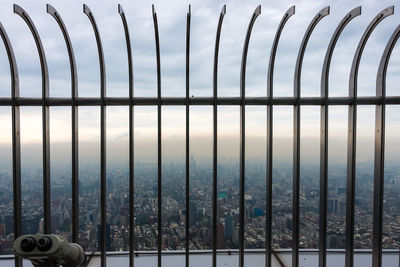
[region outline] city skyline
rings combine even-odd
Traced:
[[[23,21],[6,8],[0,10],[0,19],[10,36],[19,71],[21,94],[11,99],[10,86],[18,93],[19,88],[10,82],[10,69],[0,64],[0,119],[3,126],[0,133],[0,254],[11,254],[13,237],[31,233],[56,233],[81,245],[85,251],[101,251],[101,263],[106,264],[107,251],[129,251],[129,261],[133,264],[135,251],[158,250],[158,266],[162,263],[161,251],[185,251],[187,265],[191,250],[209,250],[216,266],[217,249],[239,249],[239,266],[244,266],[245,249],[265,249],[267,266],[274,249],[291,249],[293,267],[298,265],[300,248],[320,249],[319,262],[324,263],[328,249],[345,249],[346,266],[352,264],[354,249],[371,249],[374,265],[382,261],[382,249],[398,249],[400,245],[400,161],[400,124],[399,94],[400,50],[397,45],[392,53],[388,72],[379,68],[383,83],[377,83],[377,68],[386,44],[397,24],[397,7],[393,10],[391,1],[360,2],[363,12],[346,26],[334,51],[330,67],[328,96],[321,92],[321,70],[329,39],[341,18],[357,5],[341,0],[313,15],[329,3],[308,0],[296,3],[296,13],[282,32],[275,60],[268,66],[269,53],[276,27],[283,13],[292,3],[287,0],[263,7],[260,18],[252,25],[262,9],[258,6],[249,25],[250,46],[243,44],[247,22],[258,3],[254,0],[242,4],[234,1],[227,2],[220,16],[226,15],[219,44],[219,29],[215,40],[216,23],[222,4],[207,0],[181,4],[177,0],[167,4],[159,0],[152,6],[154,26],[149,2],[122,3],[132,38],[134,79],[129,80],[124,33],[115,3],[89,1],[83,8],[90,21],[82,14],[82,3],[52,3],[65,20],[75,52],[78,77],[77,98],[71,99],[71,80],[65,44],[53,19],[45,14],[45,2],[22,4],[36,26],[44,47],[36,36],[36,45]],[[212,68],[214,41],[221,46],[218,51],[218,85]],[[267,69],[274,72],[274,80],[268,80],[269,95],[273,99],[267,99]],[[0,47],[0,61],[7,61],[4,47]],[[40,63],[34,46],[39,47]],[[36,28],[25,18],[31,30]],[[399,26],[396,32],[395,42],[400,34]],[[218,87],[217,96],[211,92]],[[94,7],[89,15],[88,6]],[[247,102],[245,97],[255,97]],[[381,16],[374,16],[383,9]]]
[[[157,242],[157,215],[156,164],[142,163],[135,167],[135,251],[155,250]],[[198,250],[211,249],[211,198],[212,186],[210,164],[199,163],[191,156],[190,163],[191,174],[190,187],[190,249]],[[184,165],[170,163],[163,165],[163,201],[162,208],[163,238],[163,250],[183,250],[185,235],[184,229],[185,215],[184,195],[179,193],[184,186]],[[111,166],[107,172],[107,229],[107,250],[111,251],[128,250],[128,168]],[[239,166],[235,164],[219,164],[218,185],[218,249],[236,249],[238,244],[238,222]],[[245,190],[246,224],[245,232],[246,248],[263,248],[265,239],[265,164],[252,162],[246,172],[247,185]],[[99,198],[99,170],[89,165],[80,167],[80,211],[79,215],[80,235],[79,243],[88,251],[98,250]],[[273,173],[273,239],[272,243],[274,248],[291,248],[291,165],[275,163]],[[303,166],[301,174],[301,199],[300,220],[301,248],[317,248],[318,232],[319,171],[318,164]],[[373,164],[363,163],[357,167],[357,184],[355,198],[355,249],[371,249],[372,197]],[[345,214],[345,175],[346,169],[345,164],[336,164],[329,171],[328,202],[327,206],[329,222],[327,234],[328,238],[327,248],[344,248],[345,244],[344,228]],[[52,232],[64,235],[67,239],[71,239],[71,196],[68,169],[58,169],[53,173],[52,186]],[[400,230],[398,226],[399,214],[396,195],[400,192],[400,168],[397,164],[388,166],[385,179],[384,230],[383,248],[396,248],[399,244]],[[23,233],[41,232],[42,219],[40,173],[36,170],[23,171]],[[12,202],[11,191],[7,184],[11,182],[11,172],[0,172],[1,206],[0,230],[5,230],[1,253],[9,253],[9,239],[12,235],[12,225],[8,218],[12,218],[12,210],[7,203]]]

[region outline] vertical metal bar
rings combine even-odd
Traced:
[[[12,151],[13,173],[13,216],[14,222],[13,226],[14,230],[14,240],[22,234],[22,221],[21,186],[21,160],[20,137],[20,113],[19,106],[16,105],[16,98],[19,97],[19,80],[17,64],[12,46],[7,34],[2,24],[0,22],[0,35],[2,38],[7,54],[9,63],[11,78],[11,87],[12,109]],[[14,265],[18,267],[22,266],[22,259],[16,255]]]
[[[226,13],[226,5],[224,5],[220,13],[216,36],[214,55],[213,70],[213,206],[212,229],[212,266],[215,267],[217,266],[216,256],[217,244],[217,218],[218,214],[217,209],[217,195],[218,191],[217,162],[217,132],[218,120],[217,114],[218,106],[217,102],[218,84],[218,62],[219,50],[220,38],[223,20]]]
[[[349,87],[349,96],[353,99],[353,103],[349,105],[348,114],[348,132],[347,155],[347,169],[346,202],[346,240],[345,263],[345,267],[353,267],[354,263],[353,255],[354,253],[354,214],[355,176],[356,154],[356,137],[357,115],[357,107],[356,103],[357,95],[357,87],[358,71],[362,54],[368,39],[375,27],[386,17],[393,14],[393,6],[390,6],[379,13],[371,22],[366,29],[358,44],[357,49],[354,55],[350,72]]]
[[[134,113],[133,98],[134,94],[133,73],[133,65],[131,44],[129,30],[128,25],[123,8],[119,3],[118,5],[118,13],[120,14],[124,29],[127,51],[128,63],[129,85],[129,266],[132,267],[134,266],[134,242],[135,238],[134,233],[134,168]]]
[[[162,252],[162,191],[162,142],[161,137],[162,139],[161,116],[162,115],[161,108],[162,110],[161,103],[161,71],[160,54],[159,33],[158,26],[157,15],[155,11],[154,5],[152,5],[152,10],[154,27],[155,37],[156,52],[157,68],[157,121],[158,128],[157,126],[158,138],[158,267],[161,267],[162,263],[161,250]]]
[[[79,226],[78,222],[79,216],[79,169],[78,136],[78,107],[76,104],[76,99],[78,96],[78,80],[77,76],[76,63],[74,53],[71,41],[68,32],[64,23],[61,17],[54,7],[47,3],[47,13],[54,17],[62,32],[66,45],[68,53],[70,66],[71,78],[71,90],[72,108],[71,106],[72,130],[72,186],[72,242],[76,243],[78,242]]]
[[[355,8],[345,15],[337,27],[329,43],[325,56],[321,76],[321,97],[325,100],[324,105],[321,106],[321,111],[320,118],[321,116],[320,133],[320,201],[319,212],[320,210],[319,219],[319,267],[326,267],[326,250],[327,244],[326,240],[327,224],[327,208],[328,186],[328,112],[328,105],[325,103],[328,97],[329,79],[329,71],[333,52],[340,35],[346,26],[352,19],[361,14],[361,6]]]
[[[104,56],[101,39],[95,19],[92,12],[86,4],[83,4],[83,11],[88,17],[92,25],[94,32],[96,40],[98,51],[99,62],[100,72],[100,93],[101,98],[100,123],[100,155],[101,167],[100,174],[101,198],[100,196],[101,204],[101,213],[100,234],[101,238],[99,241],[101,245],[101,266],[105,267],[106,265],[107,232],[106,207],[106,108],[105,104],[106,90],[106,78]]]
[[[385,108],[386,86],[386,77],[389,60],[394,47],[400,36],[400,26],[398,26],[392,35],[386,46],[381,58],[377,74],[376,87],[376,96],[382,99],[381,103],[376,106],[375,137],[375,148],[374,171],[374,197],[373,220],[373,238],[372,242],[373,248],[373,266],[380,267],[382,266],[382,250],[383,204],[384,182],[384,164],[385,142]]]
[[[34,38],[35,42],[38,52],[40,61],[42,81],[42,133],[43,165],[43,202],[44,224],[44,233],[51,233],[50,190],[50,144],[49,121],[49,106],[47,106],[47,99],[49,96],[49,83],[48,70],[46,58],[42,43],[39,35],[35,26],[33,22],[29,16],[24,9],[14,3],[14,13],[18,15],[25,21],[29,28]]]
[[[299,102],[300,98],[301,78],[301,71],[304,55],[308,41],[312,32],[320,20],[329,14],[330,8],[327,6],[318,12],[309,25],[304,36],[299,50],[295,68],[294,83],[294,96],[297,102],[294,106],[293,119],[293,190],[292,225],[292,267],[299,267],[299,211],[300,205],[299,201],[300,185],[300,106]]]
[[[273,148],[273,105],[269,104],[267,107],[267,149],[266,180],[266,214],[265,245],[266,249],[265,260],[265,267],[272,267],[272,224],[272,184]],[[271,50],[269,61],[267,83],[267,98],[272,100],[273,96],[273,82],[274,68],[277,48],[279,43],[280,36],[286,23],[291,16],[295,14],[295,6],[291,6],[285,13],[283,17],[280,22],[276,32]]]
[[[244,198],[245,188],[245,89],[246,69],[248,49],[250,39],[252,31],[256,18],[260,15],[261,11],[261,4],[254,11],[250,21],[248,27],[243,47],[241,66],[240,79],[240,95],[241,99],[240,116],[240,188],[239,223],[239,266],[244,267],[244,252],[245,246],[244,235],[245,213],[245,202]]]
[[[190,189],[190,166],[189,162],[190,158],[189,157],[190,150],[189,122],[189,97],[190,85],[189,81],[190,55],[190,36],[191,14],[191,7],[189,4],[189,9],[187,15],[186,41],[186,194],[185,203],[186,207],[185,230],[186,237],[185,242],[185,261],[186,267],[189,267],[189,237],[190,239],[189,230],[189,224],[190,222],[189,218],[190,214],[190,209],[189,205],[190,205],[189,199],[190,195],[189,191]]]

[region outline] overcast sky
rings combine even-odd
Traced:
[[[262,4],[262,12],[255,24],[249,47],[246,92],[246,96],[265,96],[268,60],[272,42],[277,26],[285,11],[292,5],[296,5],[296,13],[288,22],[283,32],[276,57],[274,96],[292,96],[294,68],[300,43],[308,24],[319,10],[330,4],[331,14],[323,19],[314,30],[305,54],[302,72],[301,94],[305,96],[318,96],[320,89],[320,73],[327,46],[336,26],[346,13],[358,5],[362,5],[362,15],[351,21],[342,34],[335,49],[331,66],[330,85],[330,96],[343,96],[348,94],[349,72],[353,55],[362,34],[373,17],[383,9],[395,4],[395,14],[381,22],[369,39],[362,58],[359,74],[359,95],[374,95],[377,67],[384,48],[392,33],[400,21],[400,7],[396,1],[348,1],[344,0],[326,1],[215,1],[211,0],[191,1],[86,1],[95,16],[103,43],[106,64],[107,84],[107,96],[128,96],[128,70],[125,39],[121,20],[116,7],[120,2],[125,10],[130,30],[133,49],[135,96],[156,96],[156,64],[154,34],[151,6],[154,2],[159,22],[163,96],[185,96],[185,46],[186,16],[188,5],[192,6],[190,73],[190,94],[196,96],[211,96],[214,41],[219,14],[223,4],[227,4],[227,12],[223,23],[220,47],[219,76],[219,96],[239,96],[240,65],[243,42],[250,17],[257,5]],[[49,67],[50,85],[50,95],[56,97],[70,97],[70,76],[67,52],[61,32],[54,19],[46,13],[46,1],[15,1],[1,0],[0,21],[8,33],[15,52],[20,75],[21,97],[41,97],[41,81],[39,60],[34,41],[25,22],[13,12],[13,3],[17,3],[26,10],[34,22],[42,39]],[[93,30],[88,18],[82,11],[82,1],[50,1],[62,17],[70,34],[77,62],[79,82],[79,96],[100,96],[98,57]],[[136,137],[143,142],[154,143],[156,135],[156,109],[143,107],[136,110]],[[22,107],[22,143],[37,143],[41,141],[40,108]],[[219,135],[226,137],[226,149],[238,143],[239,129],[238,108],[221,107]],[[254,142],[254,152],[259,148],[261,156],[265,142],[259,147],[259,140],[265,140],[265,107],[251,107],[247,116],[249,143]],[[177,137],[183,145],[184,127],[184,108],[167,107],[163,115],[163,136],[170,140]],[[127,141],[127,108],[111,107],[108,111],[108,140],[112,142]],[[51,108],[51,142],[63,142],[70,139],[70,112],[68,108]],[[210,145],[212,115],[210,107],[193,108],[191,135]],[[81,108],[80,119],[80,137],[82,141],[95,141],[99,139],[99,108]],[[319,132],[319,107],[306,107],[302,114],[302,136],[315,144],[314,154],[318,156]],[[292,107],[277,107],[275,118],[275,136],[285,144],[292,138]],[[364,107],[360,110],[359,135],[364,138],[369,156],[373,152],[374,107]],[[347,108],[336,106],[331,114],[332,139],[340,141],[343,147],[340,153],[345,153]],[[388,71],[387,84],[387,95],[399,95],[400,50],[398,44],[392,55]],[[10,97],[10,75],[4,45],[0,42],[0,93],[0,97]],[[0,108],[0,119],[8,125],[0,130],[0,144],[10,144],[10,114],[8,108]],[[399,130],[399,109],[391,108],[388,115],[388,137]]]

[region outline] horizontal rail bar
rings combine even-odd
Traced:
[[[265,97],[248,97],[244,100],[246,105],[294,105],[298,104],[303,105],[349,105],[354,104],[353,101],[358,105],[374,105],[381,104],[382,102],[388,105],[400,105],[400,96],[388,96],[383,99],[382,97],[370,96],[362,96],[354,100],[352,97],[333,97],[325,99],[321,97],[305,97],[298,99],[294,97],[276,97],[272,99]],[[103,103],[107,106],[129,106],[130,102],[129,97],[105,97]],[[15,105],[20,106],[42,106],[42,98],[37,98],[17,97],[15,100]],[[101,106],[102,102],[102,99],[97,97],[82,97],[76,99],[76,105],[81,106]],[[133,97],[133,105],[142,106],[157,106],[157,97]],[[72,106],[72,98],[56,98],[50,97],[45,100],[47,106]],[[165,97],[161,99],[161,105],[186,105],[186,97]],[[241,105],[241,97],[221,97],[217,99],[217,105]],[[190,105],[213,105],[213,97],[195,97],[188,100]],[[14,104],[12,98],[0,98],[0,106],[13,106]]]
[[[107,257],[129,256],[129,251],[107,251]],[[236,255],[239,253],[239,249],[218,249],[215,253],[220,254]],[[159,253],[156,251],[149,250],[147,251],[134,251],[135,256],[154,256]],[[212,254],[212,250],[192,250],[188,253],[191,255],[208,255]],[[166,250],[161,253],[164,255],[184,255],[186,251],[180,250],[172,250],[168,251]],[[265,249],[245,249],[245,254],[265,254]],[[299,252],[306,254],[317,254],[319,249],[307,249],[299,248]],[[372,249],[355,249],[353,254],[372,254]],[[344,254],[345,250],[343,249],[327,249],[327,254]],[[278,254],[287,254],[291,253],[291,249],[279,248],[281,249],[274,249],[274,252]],[[396,249],[385,249],[381,251],[384,254],[397,254],[400,252]],[[14,259],[14,255],[0,255],[0,262]],[[94,257],[100,256],[101,252],[94,252]],[[92,255],[93,252],[86,252],[86,255]]]

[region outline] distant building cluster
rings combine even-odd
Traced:
[[[186,215],[185,196],[185,170],[183,164],[169,163],[163,165],[162,206],[162,250],[184,250],[186,237],[185,228]],[[156,250],[158,233],[157,216],[157,172],[156,165],[151,163],[138,163],[135,167],[135,201],[134,214],[135,250]],[[197,164],[192,156],[190,167],[190,183],[189,226],[190,250],[212,249],[212,195],[213,191],[211,167],[204,164]],[[235,164],[223,164],[218,167],[218,192],[217,249],[236,249],[239,244],[239,166]],[[123,168],[115,169],[109,168],[107,179],[107,233],[106,247],[108,251],[129,251],[129,215],[128,170]],[[88,167],[80,169],[79,228],[79,242],[87,252],[99,250],[100,226],[100,188],[98,168]],[[261,163],[253,163],[246,168],[245,217],[245,244],[247,248],[265,248],[265,165]],[[273,174],[273,206],[272,243],[274,248],[290,248],[292,244],[292,176],[290,164],[277,164]],[[300,214],[300,248],[318,248],[319,204],[319,165],[306,165],[301,167]],[[329,169],[329,183],[327,207],[328,215],[328,227],[327,238],[328,248],[345,248],[346,177],[344,166],[336,166]],[[355,248],[372,248],[372,228],[373,174],[370,166],[360,166],[357,170],[357,179],[355,206]],[[398,201],[400,194],[400,168],[392,165],[388,168],[385,182],[383,248],[400,248],[400,207]],[[71,196],[70,175],[69,171],[55,170],[52,173],[52,193],[51,208],[52,232],[63,235],[71,241]],[[22,229],[24,234],[43,232],[41,173],[39,170],[25,170],[23,174],[23,191],[22,202],[23,216]],[[11,171],[0,171],[0,254],[11,254],[13,241],[13,204]]]

